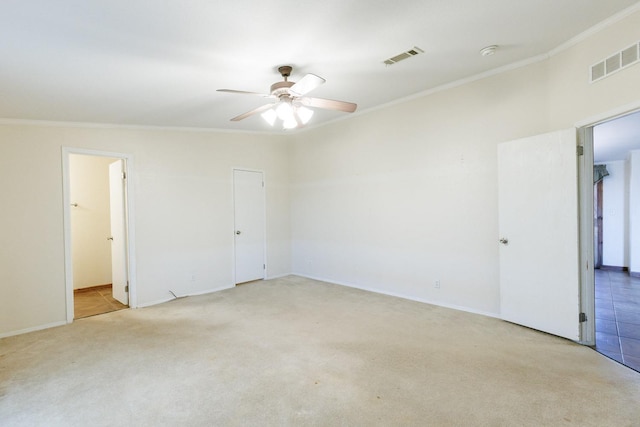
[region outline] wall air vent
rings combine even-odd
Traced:
[[[605,69],[605,62],[603,61],[591,67],[591,82],[596,81],[600,79],[605,77],[606,74]]]
[[[606,74],[610,74],[620,69],[620,59],[621,55],[622,54],[618,53],[608,58],[607,58],[605,62]]]
[[[593,83],[630,66],[638,63],[640,58],[640,42],[639,42],[622,50],[595,64],[590,67],[590,83]]]
[[[409,58],[425,52],[423,50],[419,48],[414,46],[414,48],[407,51],[401,53],[383,61],[384,64],[388,65],[392,65],[396,63]]]
[[[640,42],[639,44],[630,47],[626,49],[621,52],[621,64],[623,68],[639,60],[639,51],[638,46],[640,46]]]

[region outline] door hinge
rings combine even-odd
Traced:
[[[262,181],[262,182],[262,186],[264,189],[265,185],[264,181]]]
[[[125,180],[126,180],[126,172],[123,172],[122,175],[122,179]]]
[[[578,145],[577,148],[577,155],[579,156],[583,156],[584,154],[584,146]]]
[[[127,285],[125,287],[125,292],[129,292],[129,284],[127,281]]]
[[[586,313],[581,312],[580,314],[579,312],[579,322],[582,323],[587,321],[587,318]]]
[[[263,270],[266,270],[266,264],[263,264]]]

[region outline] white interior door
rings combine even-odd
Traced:
[[[234,203],[235,243],[235,280],[236,284],[264,278],[265,270],[265,203],[263,173],[254,171],[234,170]]]
[[[500,279],[501,313],[503,319],[573,340],[579,340],[579,269],[577,171],[576,137],[575,128],[499,144],[498,150],[499,180],[499,223],[500,239],[509,241],[500,243]]]
[[[112,254],[112,292],[113,298],[128,306],[128,280],[127,257],[126,225],[125,204],[125,185],[124,164],[124,160],[119,160],[109,165],[110,201],[111,252]]]

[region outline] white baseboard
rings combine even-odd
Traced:
[[[55,322],[37,326],[33,327],[10,332],[0,333],[0,338],[4,338],[28,333],[60,326],[64,326],[68,323],[65,321],[58,321],[60,322]]]
[[[177,298],[180,298],[208,294],[216,292],[233,288],[236,285],[232,285],[228,286],[225,286],[206,290],[188,294],[180,295],[176,294]],[[164,303],[175,300],[175,297],[172,296],[167,298],[144,303],[137,305],[137,308],[143,308],[152,306]]]
[[[496,318],[500,318],[499,314],[478,310],[472,308],[439,302],[393,292],[385,291],[368,287],[345,282],[337,281],[321,277],[312,276],[294,272],[265,278],[265,280],[271,280],[293,275],[310,279],[361,290],[395,297],[428,304],[486,316]],[[66,325],[67,321],[60,321],[15,331],[0,333],[0,338],[3,338],[55,327]],[[202,291],[185,295],[178,295],[179,298],[190,296],[197,296],[234,288],[235,284]],[[136,308],[141,308],[153,306],[175,300],[174,296],[164,299],[138,304]]]
[[[272,280],[281,278],[289,276],[290,276],[294,273],[284,273],[286,274],[281,274],[272,276],[268,276],[263,280]]]
[[[473,308],[440,302],[416,297],[398,293],[371,288],[350,283],[332,280],[320,277],[311,276],[299,273],[290,273],[293,275],[324,282],[347,287],[358,289],[365,291],[396,297],[413,301],[461,311],[500,319],[499,313],[495,313],[479,310]]]
[[[183,296],[194,296],[208,294],[225,290],[234,288],[236,286],[234,285],[227,285],[229,286],[225,286],[217,288],[207,290],[185,295]]]

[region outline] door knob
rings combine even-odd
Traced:
[[[508,239],[506,238],[500,238],[499,241],[501,244],[507,245],[508,243]]]
[[[237,235],[240,235],[241,233],[242,232],[238,230],[234,233]]]
[[[107,240],[109,240],[113,241],[113,237],[108,237]]]

